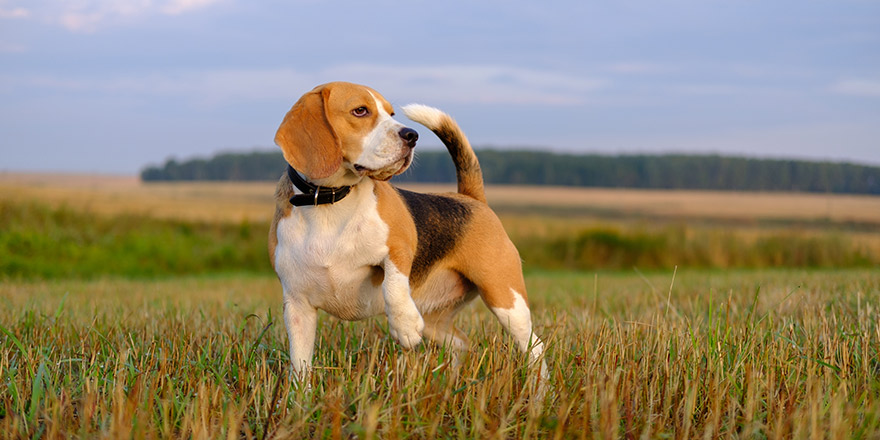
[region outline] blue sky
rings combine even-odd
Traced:
[[[273,135],[285,112],[300,95],[320,83],[341,79],[371,85],[397,106],[418,102],[442,108],[457,118],[475,145],[602,153],[681,152],[839,160],[880,165],[880,1],[745,0],[597,1],[373,1],[367,2],[220,0],[0,0],[0,171],[63,171],[131,174],[172,157],[184,159],[218,152],[273,148]],[[436,139],[418,126],[422,148],[440,145]]]

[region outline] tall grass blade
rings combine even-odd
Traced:
[[[46,358],[44,357],[41,361],[34,376],[32,386],[29,409],[28,408],[27,420],[29,424],[33,424],[39,412],[45,394],[47,369],[46,364]]]
[[[15,346],[19,351],[22,356],[23,356],[27,353],[21,341],[14,334],[0,324],[0,329],[9,339]]]

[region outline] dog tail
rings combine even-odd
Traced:
[[[481,167],[474,152],[467,138],[452,117],[438,109],[420,104],[410,104],[402,108],[405,115],[410,119],[427,127],[439,137],[451,155],[456,168],[459,193],[486,203]]]

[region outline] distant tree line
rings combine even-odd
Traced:
[[[158,167],[150,166],[141,171],[141,179],[145,181],[183,181],[206,180],[254,181],[277,180],[286,165],[281,152],[276,152],[255,151],[250,153],[220,153],[209,159],[198,158],[180,162],[175,159],[168,159],[163,166]]]
[[[580,155],[530,151],[478,150],[478,155],[486,182],[498,184],[548,185],[635,188],[818,192],[880,194],[880,167],[844,163],[734,157],[714,155],[604,155],[588,154]],[[148,167],[140,173],[143,181],[208,180],[276,180],[287,166],[280,152],[256,152],[247,153],[223,153],[208,159],[195,159],[180,162],[171,158],[162,166]],[[393,180],[400,182],[455,182],[455,171],[448,153],[443,151],[420,150],[411,169]]]

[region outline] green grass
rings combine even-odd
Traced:
[[[540,218],[505,219],[523,258],[536,331],[546,342],[551,381],[544,397],[533,394],[525,360],[480,303],[461,313],[458,325],[471,337],[471,349],[458,354],[432,344],[405,351],[389,338],[384,317],[349,324],[321,315],[313,375],[308,388],[298,387],[288,379],[287,339],[281,317],[281,287],[271,271],[265,249],[267,224],[204,223],[133,216],[98,216],[82,210],[3,201],[0,210],[0,438],[108,437],[113,438],[343,438],[616,438],[880,438],[880,257],[853,232],[816,230],[760,231],[716,225],[566,223],[558,229]]]
[[[551,387],[541,402],[531,391],[524,360],[482,304],[474,304],[460,315],[459,326],[471,337],[471,349],[456,356],[439,346],[423,346],[407,352],[389,339],[383,318],[351,323],[321,317],[311,390],[293,387],[287,375],[286,337],[280,317],[280,286],[272,276],[247,274],[143,280],[110,279],[4,282],[0,288],[0,438],[102,437],[277,438],[291,437],[426,438],[611,438],[618,437],[679,438],[753,437],[760,438],[877,438],[880,434],[880,273],[872,269],[828,270],[609,272],[594,273],[530,271],[527,280],[536,329],[546,342]]]
[[[678,266],[697,268],[755,268],[788,267],[819,268],[868,267],[880,265],[880,257],[869,247],[844,230],[817,231],[799,230],[749,232],[742,229],[720,226],[690,226],[683,224],[649,226],[644,224],[628,225],[606,224],[579,228],[573,232],[547,237],[528,235],[513,237],[526,264],[545,268],[586,270],[593,269],[627,269],[635,267],[646,269],[663,269]]]
[[[0,202],[0,278],[17,279],[92,278],[107,275],[116,275],[130,277],[147,277],[232,271],[271,272],[266,247],[267,225],[192,222],[179,220],[164,220],[132,215],[106,217],[64,207],[51,208],[35,203]]]
[[[50,208],[40,204],[0,201],[0,279],[62,279],[113,276],[145,278],[175,275],[233,272],[271,273],[266,247],[268,223],[214,223],[158,219],[136,215],[102,216],[71,208]],[[565,269],[580,270],[611,269],[669,269],[674,266],[712,268],[806,267],[811,268],[878,267],[880,262],[876,249],[845,230],[828,231],[800,230],[755,232],[723,225],[709,226],[624,224],[572,224],[548,235],[534,232],[543,229],[542,219],[514,219],[514,228],[508,228],[527,269]]]

